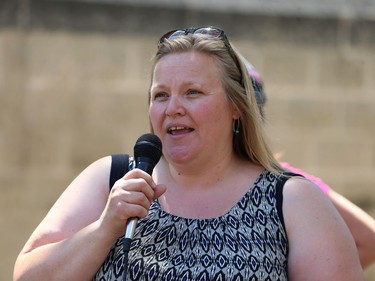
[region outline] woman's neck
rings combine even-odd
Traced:
[[[168,163],[165,158],[162,158],[156,169],[156,178],[162,180],[170,182],[183,188],[183,187],[187,186],[190,188],[197,187],[201,188],[214,186],[235,171],[236,167],[240,165],[243,161],[239,160],[234,154],[229,154],[220,158],[216,158],[205,163],[200,162],[185,164],[187,165],[173,165],[172,163]]]
[[[252,184],[264,169],[261,167],[235,157],[230,159],[224,159],[219,163],[210,167],[199,167],[199,169],[177,169],[162,159],[158,164],[154,178],[157,183],[164,183],[167,187],[167,191],[158,199],[163,210],[174,215],[190,218],[210,218],[217,217],[226,213],[235,205],[248,190]]]

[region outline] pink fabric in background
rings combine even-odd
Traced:
[[[326,194],[327,194],[330,188],[330,187],[319,178],[309,174],[304,171],[303,171],[292,166],[289,163],[285,162],[280,162],[282,168],[286,169],[294,173],[300,174],[314,183]]]

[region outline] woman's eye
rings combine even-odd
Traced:
[[[158,99],[162,99],[167,97],[168,95],[164,92],[160,92],[155,94],[154,93],[153,98],[154,100]]]
[[[200,91],[192,89],[191,89],[187,91],[187,94],[192,95],[196,95],[202,93]]]

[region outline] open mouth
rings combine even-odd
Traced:
[[[180,126],[174,126],[176,127],[172,127],[168,129],[168,133],[172,135],[175,135],[187,133],[193,131],[194,129],[186,127]]]

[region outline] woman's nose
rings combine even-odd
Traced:
[[[172,117],[178,115],[183,115],[185,111],[184,109],[183,102],[181,101],[179,96],[175,95],[171,95],[168,101],[167,106],[165,112],[166,115]]]

